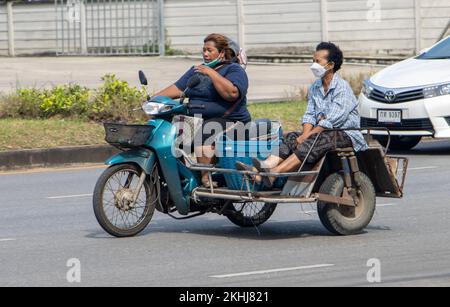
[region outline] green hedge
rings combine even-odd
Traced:
[[[0,118],[44,119],[47,118],[67,118],[100,121],[114,120],[115,121],[126,121],[142,119],[144,114],[132,110],[141,106],[145,98],[145,90],[134,87],[130,87],[126,81],[118,80],[115,75],[109,74],[102,77],[103,83],[98,89],[92,90],[77,84],[72,84],[59,85],[49,89],[28,88],[24,89],[18,89],[12,94],[0,96]]]

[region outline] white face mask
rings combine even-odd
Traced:
[[[324,67],[317,63],[313,63],[313,64],[310,68],[312,72],[316,78],[323,78],[326,73],[328,70]]]

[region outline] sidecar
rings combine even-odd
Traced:
[[[408,165],[408,159],[404,157],[387,156],[387,150],[371,138],[370,129],[366,130],[369,149],[365,151],[356,153],[352,148],[336,148],[328,153],[315,165],[303,164],[297,172],[279,174],[273,173],[257,173],[250,171],[240,171],[235,169],[234,165],[237,160],[251,165],[251,158],[256,156],[262,159],[275,152],[281,141],[281,125],[273,121],[271,132],[265,135],[258,135],[254,138],[246,141],[232,141],[220,136],[215,144],[219,161],[216,166],[198,165],[186,153],[184,159],[187,167],[192,171],[207,171],[210,175],[210,179],[223,177],[223,187],[217,188],[196,187],[192,193],[193,202],[200,204],[222,201],[223,206],[216,212],[226,216],[235,224],[244,227],[251,227],[260,225],[268,220],[278,205],[290,203],[305,204],[303,203],[317,204],[318,215],[322,223],[332,234],[349,235],[360,233],[370,223],[376,208],[376,197],[402,198]],[[256,174],[278,178],[274,188],[267,190],[255,183],[252,179]]]

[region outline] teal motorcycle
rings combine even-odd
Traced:
[[[141,110],[152,118],[144,125],[131,125],[116,123],[105,123],[106,141],[122,151],[106,161],[107,168],[98,180],[93,194],[93,209],[98,222],[105,231],[115,237],[128,237],[137,235],[145,229],[150,222],[156,210],[175,219],[188,219],[212,212],[224,216],[239,227],[256,227],[269,220],[278,205],[289,203],[316,203],[320,220],[331,233],[339,235],[350,235],[362,232],[371,221],[376,207],[376,196],[402,198],[408,160],[402,157],[388,157],[382,147],[372,143],[368,151],[356,154],[352,148],[338,148],[328,153],[318,164],[311,166],[304,163],[297,172],[279,174],[271,173],[257,173],[262,176],[278,177],[277,183],[268,191],[254,182],[255,172],[238,170],[234,167],[236,160],[251,164],[252,157],[265,158],[281,143],[281,125],[275,121],[258,121],[254,123],[255,131],[248,139],[239,141],[229,140],[225,135],[219,134],[216,141],[217,163],[213,165],[198,164],[190,151],[175,146],[179,137],[183,132],[174,121],[195,112],[194,108],[202,107],[189,105],[188,92],[200,83],[199,78],[192,78],[181,99],[176,101],[166,97],[148,97]],[[208,172],[211,181],[219,182],[219,187],[204,188],[201,184],[201,172]],[[144,72],[139,71],[139,77],[142,85],[148,85]],[[267,129],[257,129],[262,122]]]

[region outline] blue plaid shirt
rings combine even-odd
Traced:
[[[303,118],[302,124],[308,123],[314,126],[320,126],[326,129],[353,129],[360,128],[360,118],[358,110],[358,102],[349,84],[337,74],[335,74],[329,88],[327,93],[324,92],[324,88],[321,79],[317,80],[309,89],[307,110]],[[355,151],[362,151],[368,148],[366,141],[360,131],[344,131],[351,138]]]

